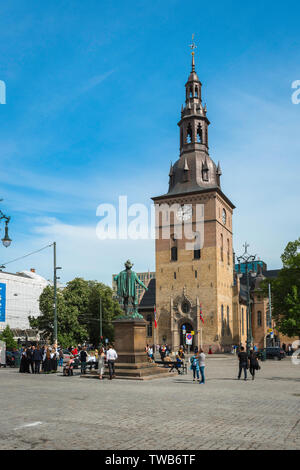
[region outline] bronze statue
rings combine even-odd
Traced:
[[[117,283],[117,293],[119,297],[123,299],[124,307],[125,317],[134,318],[143,318],[143,316],[138,313],[138,303],[136,289],[136,282],[140,285],[146,290],[149,290],[138,277],[136,273],[133,271],[131,269],[133,265],[128,259],[125,264],[126,269],[122,271],[113,278]],[[131,302],[133,308],[131,314],[129,304]]]

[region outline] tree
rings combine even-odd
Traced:
[[[121,311],[118,303],[113,298],[113,293],[112,289],[105,285],[96,281],[87,281],[81,278],[76,278],[67,283],[66,287],[57,291],[57,301],[58,343],[65,347],[88,341],[92,343],[96,346],[100,341],[100,323],[99,306],[101,297],[103,309],[103,335],[111,340],[113,339],[113,328],[112,321]],[[54,316],[53,313],[53,287],[47,286],[42,293],[40,297],[40,308],[41,314],[38,318],[29,317],[31,327],[38,328],[42,333],[53,341]]]
[[[0,333],[0,340],[5,342],[6,344],[6,349],[9,350],[16,348],[17,348],[17,343],[14,339],[13,333],[8,324],[3,331],[4,332]]]
[[[272,315],[275,320],[277,330],[287,336],[296,336],[300,337],[300,299],[299,295],[300,291],[300,238],[292,242],[288,243],[281,257],[283,267],[280,271],[276,279],[268,280],[264,280],[261,286],[265,295],[268,295],[268,284],[271,284],[272,294]]]

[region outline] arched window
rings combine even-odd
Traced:
[[[223,261],[223,234],[221,234],[221,261]]]
[[[227,306],[227,332],[229,336],[230,333],[230,327],[229,312],[229,306]]]
[[[192,86],[191,88],[190,86],[189,93],[190,98],[194,97],[193,96]]]
[[[196,85],[195,90],[195,97],[198,97],[198,88]]]
[[[203,136],[201,124],[199,124],[197,128],[197,141],[198,143],[202,143]]]
[[[152,319],[152,315],[147,315],[147,337],[152,337],[153,332]]]
[[[230,243],[228,238],[227,241],[227,264],[230,265]]]
[[[261,311],[258,311],[257,314],[257,326],[260,327],[262,326],[262,315]]]
[[[242,307],[241,312],[241,321],[242,331],[242,335],[244,335],[244,310]]]
[[[178,250],[177,241],[174,235],[172,235],[171,238],[171,261],[177,261],[178,257]]]
[[[198,232],[195,237],[194,248],[194,259],[200,259],[201,257],[200,239],[200,235]]]
[[[192,132],[192,128],[190,123],[189,122],[187,129],[187,134],[186,139],[187,143],[191,143],[193,139]]]

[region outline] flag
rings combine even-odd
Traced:
[[[202,304],[200,304],[200,319],[204,325],[204,320],[202,314]]]
[[[155,328],[157,328],[157,323],[156,310],[156,306],[154,306],[154,320]]]

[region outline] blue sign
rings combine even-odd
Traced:
[[[2,283],[0,283],[0,322],[5,322],[6,318],[6,284]]]

